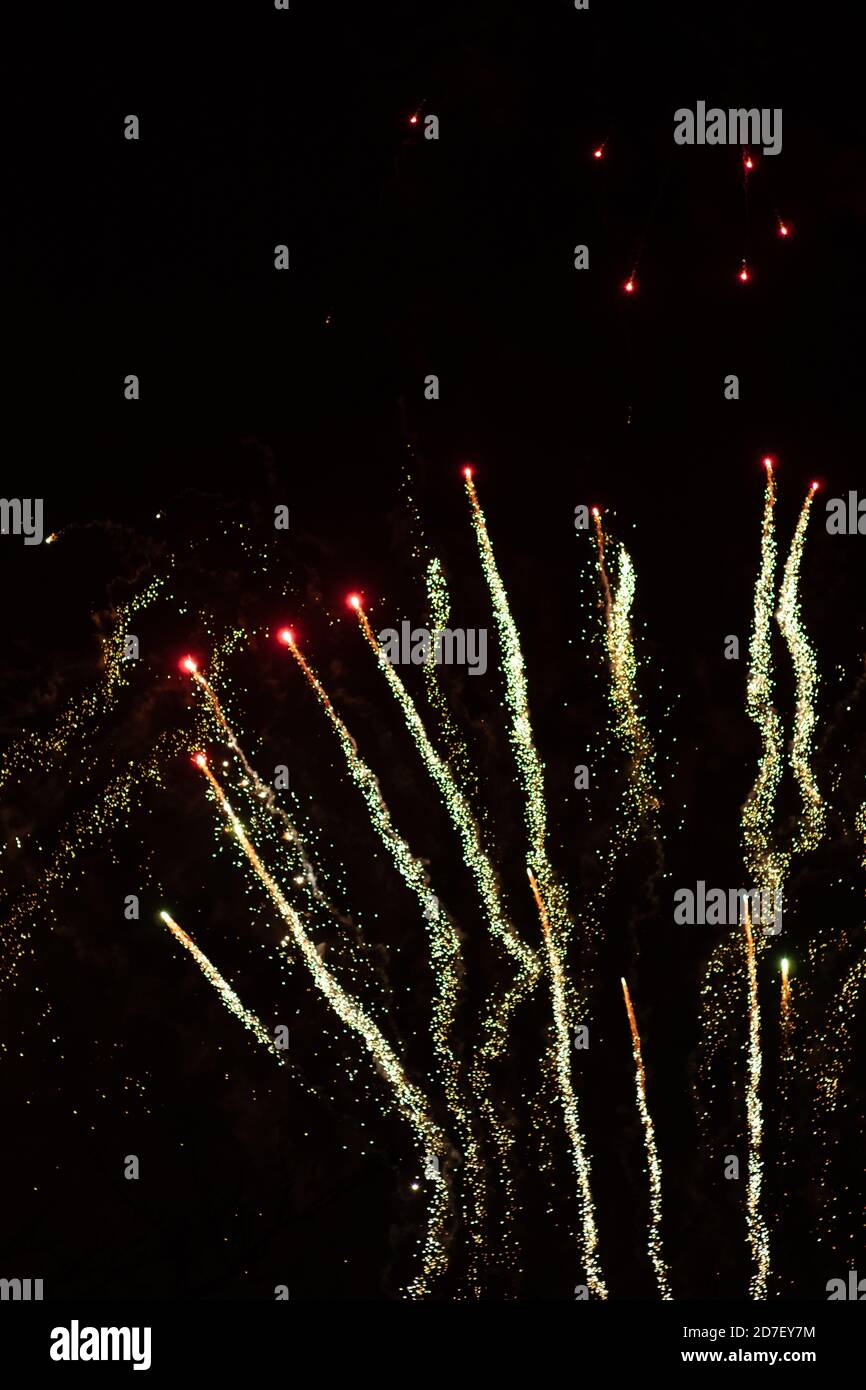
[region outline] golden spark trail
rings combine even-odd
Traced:
[[[356,610],[362,632],[377,658],[378,664],[397,700],[427,770],[440,792],[449,815],[460,837],[466,860],[475,880],[492,933],[521,968],[527,988],[531,988],[540,973],[540,965],[535,953],[519,939],[502,906],[496,873],[481,843],[480,832],[468,802],[456,783],[449,768],[433,747],[415,706],[393,665],[384,654],[362,607],[358,605]]]
[[[428,699],[439,720],[448,749],[450,765],[456,769],[463,787],[469,787],[477,794],[478,788],[478,777],[470,759],[469,752],[449,708],[439,677],[439,666],[432,660],[424,663],[423,667]],[[425,575],[428,605],[428,629],[433,633],[444,631],[448,626],[450,603],[447,585],[441,564],[437,557],[433,557],[428,564]]]
[[[622,977],[621,981],[632,1038],[633,1057],[635,1062],[637,1103],[643,1126],[650,1188],[650,1223],[648,1241],[648,1249],[662,1300],[671,1300],[670,1281],[670,1271],[664,1258],[662,1236],[662,1203],[661,1166],[655,1142],[654,1129],[646,1098],[646,1077],[642,1056],[640,1036],[626,980]]]
[[[757,888],[773,893],[775,902],[779,905],[787,857],[772,849],[772,825],[775,802],[783,767],[783,732],[781,720],[772,702],[773,674],[771,631],[777,549],[774,524],[775,484],[772,463],[768,460],[762,528],[761,563],[755,591],[753,627],[751,633],[746,699],[747,712],[761,734],[761,750],[757,778],[742,810],[742,825],[745,866]]]
[[[756,961],[749,906],[745,903],[743,914],[749,994],[749,1033],[747,1079],[748,1176],[747,1185],[747,1223],[748,1235],[755,1267],[750,1283],[750,1294],[753,1299],[760,1300],[767,1298],[767,1283],[770,1267],[769,1233],[761,1212],[762,1161],[761,1157],[763,1125],[760,1086],[762,1063],[760,1032],[760,1017]]]
[[[225,1006],[276,1058],[280,1066],[285,1064],[279,1050],[256,1015],[244,1007],[238,996],[217,969],[166,910],[159,913],[160,918],[176,938],[192,956],[209,982],[213,985]]]
[[[516,1008],[532,991],[541,973],[541,964],[535,952],[520,940],[502,906],[497,874],[482,845],[479,827],[466,797],[456,782],[450,769],[433,747],[412,699],[392,664],[385,656],[359,599],[355,596],[353,603],[363,635],[370,646],[397,702],[424,765],[441,795],[444,805],[461,841],[465,860],[473,875],[490,931],[517,964],[518,974],[511,987],[492,1000],[485,1011],[481,1026],[484,1040],[473,1068],[472,1081],[500,1155],[502,1179],[506,1194],[506,1213],[503,1229],[503,1242],[507,1248],[513,1244],[512,1226],[513,1196],[509,1157],[513,1141],[508,1130],[499,1119],[489,1096],[489,1065],[507,1051],[509,1024]],[[509,1248],[508,1255],[513,1260],[516,1252]]]
[[[609,626],[613,604],[611,590],[605,562],[605,538],[599,509],[595,507],[592,510],[597,539],[598,565],[603,591],[606,617]]]
[[[395,1108],[410,1125],[425,1159],[431,1156],[443,1161],[449,1153],[449,1145],[442,1131],[429,1116],[429,1105],[418,1087],[407,1078],[400,1062],[379,1028],[355,999],[347,993],[324,963],[306,933],[300,919],[264,865],[227,799],[219,782],[202,753],[194,760],[207,778],[220,807],[254,871],[289,930],[290,936],[305,962],[316,986],[342,1022],[358,1035],[372,1057],[375,1067],[391,1087]],[[425,1173],[433,1185],[428,1211],[428,1224],[422,1252],[422,1273],[414,1279],[407,1292],[414,1298],[426,1297],[433,1283],[447,1268],[446,1230],[450,1204],[449,1185],[440,1161],[434,1167],[425,1162]]]
[[[495,621],[502,649],[502,664],[505,681],[506,701],[510,716],[509,735],[525,798],[524,811],[529,844],[528,865],[539,885],[547,910],[549,923],[559,949],[565,949],[571,927],[564,891],[556,879],[547,852],[547,813],[544,789],[544,770],[534,742],[528,704],[528,690],[520,638],[510,607],[506,591],[497,567],[486,523],[472,478],[471,469],[464,469],[465,484],[472,511],[472,523],[479,549],[482,569],[490,593]]]
[[[794,1016],[790,977],[790,962],[783,957],[780,968],[779,1023],[780,1029],[779,1066],[779,1092],[778,1105],[780,1140],[777,1163],[779,1181],[784,1197],[788,1195],[786,1185],[790,1162],[790,1147],[794,1137],[791,1115],[791,1077],[794,1061],[792,1043]]]
[[[590,1165],[580,1128],[577,1100],[572,1081],[570,1044],[564,973],[561,959],[550,924],[547,910],[532,871],[527,870],[538,913],[548,957],[553,1013],[556,1035],[555,1062],[566,1131],[570,1141],[573,1164],[578,1182],[581,1256],[589,1288],[601,1299],[607,1299],[607,1291],[597,1259],[598,1240],[594,1206],[590,1183]]]
[[[630,621],[636,586],[636,578],[632,560],[624,545],[619,544],[617,554],[617,592],[612,593],[605,561],[604,533],[598,509],[593,509],[598,542],[598,561],[605,601],[606,623],[606,646],[611,676],[611,700],[614,716],[614,730],[630,761],[629,779],[624,798],[623,825],[610,852],[608,868],[612,868],[621,849],[636,838],[641,820],[653,817],[660,807],[653,785],[654,748],[639,708],[637,681],[637,661]]]
[[[303,840],[290,816],[277,801],[274,788],[265,783],[248,759],[214,689],[191,657],[186,657],[181,664],[204,693],[218,725],[226,735],[229,747],[237,756],[261,803],[284,827],[284,838],[290,842],[300,861],[303,871],[304,887],[308,890],[315,901],[344,926],[351,925],[350,919],[341,912],[319,885],[315,868],[308,855]]]
[[[470,468],[465,468],[464,477],[482,569],[488,588],[501,647],[507,709],[510,716],[509,735],[524,796],[524,814],[528,843],[527,866],[539,910],[546,944],[556,1042],[554,1070],[566,1127],[572,1146],[578,1185],[584,1259],[589,1284],[602,1297],[608,1296],[596,1260],[597,1231],[589,1183],[589,1172],[577,1120],[576,1100],[571,1082],[570,1057],[568,1038],[569,996],[575,993],[562,964],[572,929],[565,894],[555,876],[547,852],[547,818],[543,767],[534,742],[528,703],[528,690],[520,638],[496,561]],[[578,1003],[585,1009],[585,999]]]
[[[781,963],[780,986],[780,1022],[782,1037],[782,1052],[783,1060],[788,1060],[790,1055],[790,1044],[792,1024],[792,1000],[789,973],[789,962],[785,957]]]
[[[476,1257],[480,1259],[486,1212],[486,1183],[483,1163],[459,1066],[451,1040],[464,969],[460,939],[455,925],[430,888],[428,871],[396,829],[375,774],[358,753],[357,744],[292,636],[287,646],[324,709],[336,733],[351,777],[363,796],[372,823],[401,877],[420,903],[428,934],[435,990],[430,1031],[447,1101],[458,1126],[465,1159],[464,1173],[470,1200],[467,1222]]]
[[[816,783],[811,763],[813,751],[813,736],[817,720],[816,707],[818,676],[815,654],[802,623],[799,593],[800,571],[810,510],[818,485],[813,482],[803,504],[783,574],[776,620],[788,646],[796,678],[796,708],[790,762],[800,792],[802,811],[796,839],[791,854],[814,850],[821,840],[826,822],[826,809]]]

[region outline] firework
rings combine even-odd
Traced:
[[[509,734],[524,799],[524,815],[529,844],[527,858],[528,866],[540,887],[552,931],[561,949],[567,944],[571,926],[564,891],[555,876],[547,851],[547,812],[544,788],[544,769],[535,745],[530,717],[524,660],[518,630],[511,611],[506,590],[498,570],[485,520],[473,481],[471,468],[464,469],[465,485],[471,507],[472,523],[479,549],[482,568],[489,591],[502,652],[502,666],[505,682],[506,702],[510,717]]]
[[[562,961],[571,928],[564,892],[556,878],[547,853],[547,815],[542,764],[534,742],[528,704],[528,690],[519,635],[496,561],[470,469],[466,468],[464,476],[483,573],[488,586],[501,647],[507,706],[510,716],[509,733],[524,799],[524,812],[528,841],[527,870],[541,921],[547,956],[555,1039],[554,1068],[566,1130],[568,1134],[578,1185],[583,1260],[589,1286],[600,1298],[608,1296],[596,1257],[597,1237],[594,1208],[589,1179],[589,1165],[578,1121],[577,1102],[572,1083],[568,1025],[570,988]]]
[[[749,909],[747,904],[744,910],[744,930],[748,983],[748,1007],[749,1027],[747,1085],[748,1173],[747,1182],[747,1220],[748,1236],[755,1268],[750,1283],[750,1294],[753,1299],[766,1299],[770,1266],[769,1234],[761,1210],[761,1196],[763,1172],[762,1147],[763,1123],[760,1087],[762,1060],[757,972],[755,950]]]
[[[430,1117],[429,1103],[416,1085],[408,1079],[398,1058],[380,1030],[358,1001],[346,992],[334,975],[325,965],[303,927],[302,921],[262,862],[247,833],[235,814],[205,755],[199,752],[193,760],[207,779],[223,814],[253,870],[289,930],[289,937],[301,955],[317,988],[344,1025],[357,1034],[369,1053],[377,1070],[390,1087],[395,1108],[410,1125],[424,1160],[426,1174],[433,1187],[428,1207],[428,1224],[421,1255],[421,1272],[406,1290],[411,1298],[424,1298],[447,1267],[447,1220],[450,1207],[450,1189],[444,1164],[450,1153],[450,1147],[443,1132]],[[432,1156],[438,1160],[433,1166],[428,1162]]]
[[[263,1046],[275,1056],[280,1065],[284,1065],[282,1056],[265,1028],[255,1014],[245,1008],[238,996],[218,970],[166,910],[162,910],[159,915],[161,920],[195,960],[205,977],[214,987],[226,1008],[250,1031]]]
[[[239,759],[258,806],[280,822],[283,840],[291,845],[300,865],[302,885],[315,902],[333,919],[346,928],[352,925],[351,918],[339,910],[327,893],[321,888],[316,871],[296,823],[277,799],[275,789],[264,782],[247,756],[210,681],[206,678],[193,658],[187,655],[180,663],[181,669],[188,673],[203,692],[219,729],[225,734],[229,748]]]
[[[772,460],[765,461],[766,480],[759,575],[756,582],[753,623],[750,644],[746,702],[747,712],[760,732],[761,748],[757,778],[742,811],[742,827],[746,868],[756,886],[777,895],[780,891],[784,872],[784,859],[772,846],[772,826],[775,801],[782,773],[783,734],[781,720],[772,702],[773,688],[773,667],[771,637],[777,549],[775,534],[775,483]]]
[[[547,910],[534,875],[529,869],[528,876],[538,912],[548,959],[550,985],[555,1032],[555,1063],[563,1114],[579,1191],[579,1212],[581,1236],[581,1256],[590,1290],[602,1299],[607,1299],[607,1291],[598,1261],[597,1250],[598,1239],[594,1203],[590,1183],[590,1166],[585,1142],[580,1129],[578,1106],[571,1075],[571,1058],[564,972],[560,955],[551,929]]]
[[[605,643],[611,679],[610,693],[613,732],[628,759],[628,779],[619,813],[619,824],[611,835],[607,859],[605,880],[599,892],[599,900],[604,897],[621,854],[637,838],[641,825],[647,825],[656,840],[655,817],[660,805],[654,786],[654,747],[640,709],[637,681],[637,661],[630,618],[636,587],[636,577],[632,559],[623,544],[617,548],[617,582],[615,590],[611,587],[606,560],[606,539],[599,511],[594,507],[593,514],[597,538],[598,566],[602,587],[605,616]]]
[[[663,1300],[671,1300],[670,1273],[663,1254],[662,1229],[661,1165],[656,1146],[654,1129],[646,1098],[646,1079],[638,1028],[626,980],[622,978],[621,983],[631,1032],[635,1074],[637,1103],[644,1131],[644,1139],[648,1168],[650,1192],[650,1222],[648,1240],[648,1251],[655,1273],[660,1295]]]
[[[489,1068],[506,1051],[510,1024],[517,1006],[528,997],[540,975],[541,965],[536,953],[519,938],[504,909],[498,875],[482,843],[480,830],[469,803],[449,767],[434,749],[413,701],[391,662],[386,659],[361,602],[353,603],[363,635],[376,656],[378,665],[397,701],[424,766],[436,786],[451,821],[459,837],[466,863],[471,870],[491,936],[501,945],[517,968],[517,975],[511,986],[497,992],[486,1008],[482,1021],[482,1043],[473,1065],[473,1087],[494,1139],[500,1160],[500,1172],[507,1198],[502,1237],[504,1257],[513,1265],[516,1260],[511,1227],[513,1200],[510,1166],[511,1137],[507,1127],[498,1116],[489,1095]]]
[[[486,915],[491,932],[521,969],[526,989],[530,988],[539,975],[539,964],[535,953],[519,939],[503,908],[497,874],[481,842],[480,831],[467,799],[458,786],[448,766],[433,747],[415,706],[393,665],[385,656],[361,603],[354,605],[362,632],[375,654],[380,668],[397,700],[425,767],[438,788],[450,817],[459,835],[466,861],[472,872]]]
[[[801,816],[793,852],[813,851],[821,839],[826,819],[826,810],[812,771],[813,735],[817,720],[816,707],[818,676],[815,655],[802,623],[799,594],[799,578],[809,516],[817,484],[812,484],[802,507],[783,574],[778,605],[777,620],[788,647],[796,677],[796,705],[790,761],[801,797]]]
[[[784,1059],[790,1059],[790,1047],[792,1023],[792,1003],[789,970],[789,962],[787,958],[782,958],[780,974],[780,1022],[782,1037],[782,1055]]]
[[[441,666],[434,661],[424,662],[423,668],[428,700],[438,719],[448,751],[448,765],[454,772],[462,787],[478,795],[478,778],[471,761],[469,751],[448,706],[440,680]],[[434,556],[428,563],[425,573],[428,613],[428,629],[434,633],[447,630],[450,612],[450,599],[447,584],[440,560]]]
[[[324,709],[336,733],[351,777],[362,793],[371,822],[400,876],[417,898],[430,940],[430,960],[435,986],[431,1025],[433,1044],[449,1106],[457,1124],[465,1154],[465,1177],[470,1196],[468,1224],[477,1262],[483,1245],[486,1207],[485,1174],[466,1090],[451,1039],[463,976],[462,950],[456,925],[431,888],[427,868],[396,829],[376,776],[358,752],[357,745],[320,681],[292,636],[285,642]],[[477,1277],[474,1262],[472,1279],[477,1291]]]
[[[225,661],[252,633],[201,612],[211,656],[205,676],[194,656],[180,662],[200,696],[185,730],[159,734],[143,756],[127,761],[128,730],[103,723],[123,709],[120,696],[133,687],[124,643],[131,617],[160,595],[159,580],[117,614],[117,630],[105,641],[101,681],[60,714],[51,729],[11,747],[1,776],[8,783],[45,768],[55,779],[75,761],[77,801],[50,851],[17,810],[7,823],[28,838],[34,861],[15,898],[3,903],[3,978],[36,953],[38,921],[54,930],[53,892],[66,886],[115,827],[131,824],[147,780],[164,787],[165,768],[216,735],[236,760],[250,828],[240,823],[225,776],[213,774],[205,754],[194,757],[236,848],[284,930],[277,958],[281,971],[303,968],[331,1015],[330,1037],[351,1040],[358,1059],[345,1069],[362,1080],[369,1060],[372,1083],[355,1088],[353,1100],[374,1101],[407,1122],[425,1174],[426,1222],[419,1236],[420,1272],[407,1289],[412,1298],[435,1292],[450,1266],[458,1217],[467,1243],[462,1279],[476,1297],[518,1266],[517,1225],[530,1163],[517,1164],[525,1102],[538,1135],[540,1167],[557,1160],[545,1105],[566,1139],[569,1225],[593,1297],[608,1297],[601,1266],[590,1147],[570,1040],[570,1024],[588,996],[602,901],[624,849],[657,820],[655,752],[640,701],[634,631],[635,569],[627,549],[607,535],[593,508],[612,736],[627,759],[627,781],[604,857],[603,889],[571,919],[567,887],[551,865],[544,767],[530,721],[528,684],[520,638],[470,473],[466,478],[472,521],[501,651],[508,735],[521,804],[526,864],[541,935],[529,935],[506,901],[492,829],[478,795],[480,775],[450,707],[448,682],[436,662],[426,661],[417,705],[372,629],[360,592],[349,603],[454,830],[473,881],[500,972],[489,985],[490,955],[477,953],[432,889],[436,875],[401,835],[376,777],[290,628],[279,633],[332,726],[350,779],[361,792],[374,831],[422,914],[421,959],[432,979],[430,1084],[409,1068],[379,989],[390,990],[384,970],[355,979],[355,955],[343,934],[316,943],[317,907],[350,928],[368,966],[378,950],[318,886],[315,840],[291,791],[286,811],[241,746]],[[765,1108],[759,982],[763,941],[756,911],[712,953],[703,988],[703,1056],[728,1063],[737,1082],[744,1061],[748,1172],[745,1207],[752,1298],[763,1298],[773,1281],[766,1209],[778,1220],[777,1190],[787,1197],[795,1149],[791,1101],[796,1027],[798,1080],[815,1088],[813,1168],[818,1168],[819,1240],[840,1250],[840,1200],[854,1195],[842,1178],[831,1187],[866,970],[858,937],[835,933],[831,951],[819,933],[800,945],[811,966],[793,992],[788,958],[781,962],[779,1005],[779,1090],[772,1109]],[[769,462],[745,703],[760,738],[758,769],[742,815],[743,854],[755,890],[781,898],[794,854],[814,849],[824,835],[827,813],[816,775],[817,662],[800,613],[801,572],[814,485],[801,508],[776,599],[775,482]],[[623,979],[649,1188],[647,1249],[661,1299],[672,1298],[662,1236],[662,1173],[634,1007]],[[166,910],[159,916],[241,1024],[291,1072],[263,1024]],[[543,976],[547,979],[541,1090],[529,1098],[515,1015]],[[771,638],[774,618],[791,661],[797,694],[789,749],[775,708]],[[430,630],[445,630],[452,607],[442,563],[427,551],[424,572]],[[789,768],[801,811],[790,847],[777,832],[781,782]],[[15,848],[0,864],[1,888],[16,887]],[[276,821],[282,834],[272,848],[280,869],[267,868],[265,848]],[[820,979],[833,990],[824,1018],[807,1015],[821,1005]],[[148,685],[146,720],[132,714],[140,734],[157,699]],[[865,805],[855,817],[866,857]],[[569,976],[569,964],[583,972],[579,991]],[[284,880],[286,860],[304,871]],[[838,985],[833,968],[848,950]],[[179,592],[171,601],[183,613],[186,596]],[[775,1146],[767,1119],[779,1119]],[[732,1094],[713,1077],[710,1091]]]

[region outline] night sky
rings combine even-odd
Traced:
[[[823,844],[791,866],[783,937],[760,962],[765,1046],[765,1211],[773,1238],[773,1296],[825,1299],[825,1283],[863,1260],[863,1007],[825,1148],[815,1135],[815,1072],[833,1051],[833,1001],[864,945],[862,845],[853,822],[865,799],[863,537],[827,534],[824,499],[866,489],[862,447],[864,129],[843,73],[826,98],[827,65],[811,26],[769,7],[523,5],[506,0],[328,6],[293,0],[288,14],[266,5],[60,16],[13,48],[3,497],[43,497],[51,547],[0,537],[0,850],[3,1258],[0,1276],[42,1277],[53,1296],[260,1299],[397,1299],[416,1271],[425,1200],[410,1135],[355,1041],[337,1027],[298,963],[279,964],[277,915],[227,839],[190,758],[202,703],[177,664],[190,651],[206,666],[216,637],[241,628],[218,689],[265,780],[284,763],[329,884],[360,934],[377,1014],[412,1077],[436,1094],[428,1026],[432,980],[418,910],[375,835],[320,708],[274,633],[289,622],[379,779],[392,814],[459,922],[468,963],[457,1050],[470,1057],[478,1012],[498,970],[459,844],[344,598],[360,589],[376,630],[426,614],[418,543],[442,557],[457,625],[490,629],[488,674],[449,673],[445,684],[479,776],[479,802],[521,935],[542,945],[526,878],[523,802],[508,741],[501,668],[460,470],[470,460],[523,645],[537,746],[545,765],[551,854],[577,919],[595,890],[629,771],[610,729],[594,538],[574,531],[575,506],[600,506],[611,538],[627,543],[638,576],[634,618],[642,708],[656,747],[660,842],[643,829],[616,869],[591,966],[576,943],[569,970],[592,977],[591,1050],[571,1057],[593,1169],[601,1255],[613,1299],[658,1297],[646,1246],[647,1179],[620,976],[633,988],[662,1169],[666,1251],[675,1297],[747,1297],[750,1271],[741,1182],[723,1181],[722,1155],[745,1154],[742,1029],[702,1140],[696,1112],[704,967],[723,930],[673,925],[675,887],[743,884],[739,811],[756,777],[759,743],[743,701],[764,488],[763,455],[775,457],[782,557],[811,479],[820,480],[802,570],[802,609],[821,673],[814,770],[829,808]],[[483,1297],[570,1299],[581,1282],[574,1186],[555,1090],[538,1064],[551,1035],[545,983],[521,1011],[493,1099],[514,1125],[520,1269],[510,1268],[490,1228]],[[783,149],[744,177],[742,148],[676,146],[673,111],[697,103],[783,109]],[[132,626],[142,650],[118,698],[95,713],[85,736],[52,733],[104,678],[103,647],[123,606],[162,576],[166,594]],[[281,1070],[229,1012],[157,918],[167,908],[267,1026],[290,1027],[290,1066]],[[778,956],[794,959],[796,1074],[786,1118],[779,1107]],[[111,825],[89,819],[121,771],[149,765],[161,734],[177,739]],[[466,1234],[455,1220],[449,1268],[432,1297],[466,1298]],[[839,1213],[834,1244],[818,1238],[825,1153]],[[346,966],[338,924],[312,933],[336,971]],[[778,636],[779,708],[789,727],[796,698]],[[792,836],[798,800],[789,775],[779,802],[779,833]],[[76,854],[57,882],[49,869],[70,842]],[[592,767],[590,793],[573,788],[578,763]],[[126,374],[140,376],[141,400],[123,400]],[[727,635],[740,635],[742,660],[723,659]],[[122,138],[126,114],[140,116],[140,140]],[[289,506],[290,531],[274,533],[276,505]],[[140,919],[124,920],[125,895],[140,895]],[[290,270],[273,269],[277,243],[290,246]],[[575,245],[589,246],[590,269],[574,270]],[[425,114],[439,116],[439,140],[424,139]],[[728,373],[739,376],[740,399],[723,398]],[[419,672],[405,678],[426,713]]]

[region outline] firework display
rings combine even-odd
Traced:
[[[0,1186],[0,1376],[19,1384],[18,1361],[117,1361],[229,1379],[280,1369],[334,1304],[344,1334],[325,1337],[331,1374],[381,1376],[382,1367],[453,1362],[452,1316],[471,1317],[488,1377],[509,1373],[525,1315],[618,1380],[686,1363],[809,1362],[830,1380],[866,1297],[866,622],[861,594],[866,525],[859,370],[865,201],[859,88],[821,49],[857,51],[837,26],[782,23],[756,6],[732,25],[705,8],[472,0],[347,6],[267,0],[222,16],[160,5],[53,17],[13,48],[4,478],[0,499]],[[813,74],[832,75],[832,102],[815,96]]]
[[[609,539],[596,508],[593,516],[603,618],[599,638],[605,661],[612,744],[626,760],[627,773],[597,885],[578,891],[560,875],[550,843],[545,769],[533,737],[525,657],[470,468],[463,475],[496,633],[507,739],[514,759],[514,787],[523,811],[526,868],[537,936],[534,945],[524,902],[509,905],[493,826],[475,813],[471,750],[449,704],[449,687],[428,648],[423,663],[430,703],[449,753],[440,753],[359,592],[347,602],[394,700],[425,776],[437,794],[474,888],[498,977],[480,991],[461,909],[446,908],[433,866],[398,829],[381,784],[290,626],[261,634],[293,660],[335,734],[344,772],[360,793],[370,825],[393,872],[414,899],[415,945],[429,967],[430,1069],[409,1061],[388,1017],[394,984],[384,982],[359,919],[339,905],[343,878],[295,791],[269,780],[242,744],[218,688],[239,704],[230,671],[258,636],[236,625],[220,633],[212,621],[207,675],[201,657],[184,655],[178,669],[203,696],[186,725],[161,730],[146,765],[116,774],[90,814],[70,824],[39,889],[43,895],[74,879],[74,857],[114,824],[134,825],[143,785],[160,786],[166,767],[189,756],[203,779],[237,854],[264,896],[257,906],[282,934],[274,944],[292,983],[302,968],[335,1023],[357,1039],[360,1095],[408,1123],[420,1167],[412,1190],[427,1189],[427,1215],[418,1239],[418,1266],[404,1283],[407,1297],[486,1297],[491,1265],[518,1285],[525,1258],[522,1249],[524,1118],[549,1130],[546,1143],[557,1145],[553,1116],[559,1111],[572,1174],[578,1276],[591,1299],[616,1296],[602,1267],[605,1217],[592,1188],[592,1122],[585,1117],[574,1037],[594,1014],[606,905],[624,854],[642,839],[658,848],[659,774],[638,687],[639,662],[630,620],[636,589],[635,567],[624,545],[616,545],[616,582],[608,570]],[[795,861],[817,849],[828,815],[814,767],[817,688],[816,655],[801,618],[799,584],[813,486],[802,509],[779,591],[777,622],[791,659],[796,689],[789,763],[800,803],[788,845],[779,840],[777,799],[784,769],[782,722],[771,700],[776,491],[774,466],[768,460],[762,538],[745,704],[760,733],[758,774],[743,808],[744,863],[759,891],[743,896],[739,923],[709,957],[704,988],[704,1061],[696,1095],[706,1123],[712,1080],[731,1040],[746,1037],[741,1120],[746,1149],[742,1234],[751,1254],[750,1298],[765,1299],[773,1286],[772,1235],[766,1195],[776,1178],[791,1182],[793,1080],[815,1088],[824,1198],[816,1220],[827,1241],[835,1242],[830,1115],[852,1059],[851,1027],[862,978],[862,959],[852,965],[837,994],[841,1023],[831,1057],[796,1048],[789,959],[782,959],[779,1016],[779,1103],[768,1110],[762,1040],[769,982],[761,967],[773,932],[761,904],[778,904]],[[119,718],[130,677],[123,640],[131,622],[167,600],[169,580],[159,578],[118,611],[106,647],[102,686],[62,714],[53,733],[15,745],[5,763],[5,783],[14,784],[36,757],[61,769],[73,750],[91,750],[91,780],[99,782],[100,725]],[[646,1165],[649,1261],[661,1300],[678,1296],[665,1249],[661,1154],[666,1142],[650,1115],[646,1060],[629,989],[622,979]],[[165,908],[157,914],[199,967],[230,1013],[284,1066],[287,1060],[260,1014],[254,1013]],[[555,1100],[554,1109],[525,1111],[509,1097],[516,1075],[511,1051],[526,1011],[540,1009],[539,1082]],[[33,899],[25,893],[7,911],[4,939],[7,990],[36,951],[25,922]],[[426,572],[434,631],[444,635],[451,605],[441,563]],[[225,787],[228,778],[248,807],[246,824]],[[859,808],[855,826],[862,837],[865,812]],[[325,932],[334,950],[316,942]]]

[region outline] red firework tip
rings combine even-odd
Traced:
[[[180,661],[180,668],[184,671],[190,674],[195,674],[198,670],[198,665],[192,656],[187,655]]]
[[[593,157],[597,160],[602,159],[604,152],[604,146],[598,147],[593,151]]]
[[[594,506],[591,510],[593,517],[598,518],[600,514],[599,508]]]
[[[350,607],[356,611],[360,609],[361,605],[361,596],[357,593],[352,593],[347,597],[347,602]]]
[[[743,283],[750,281],[751,275],[750,270],[744,262],[738,274],[738,279]]]
[[[201,769],[207,768],[207,757],[203,752],[199,752],[194,754],[192,760],[194,764]]]
[[[409,125],[416,125],[418,122],[418,114],[412,114],[409,119]]]
[[[816,480],[812,480],[810,487],[812,492],[819,490],[821,484]]]
[[[473,469],[471,466],[467,465],[462,468],[463,475],[466,480],[471,480],[473,476]]]
[[[789,236],[790,232],[789,226],[780,220],[778,226],[778,233],[780,237],[785,237]]]
[[[754,167],[754,161],[752,156],[748,153],[745,153],[743,160],[744,167],[747,171],[751,171]]]
[[[287,646],[294,646],[294,633],[292,629],[286,627],[280,630],[278,634],[278,640]]]
[[[634,292],[636,288],[636,282],[633,276],[630,276],[624,284],[623,289],[624,287],[625,292],[630,294]]]
[[[765,456],[762,461],[763,465],[767,471],[771,471],[774,466],[774,458],[771,456]]]

